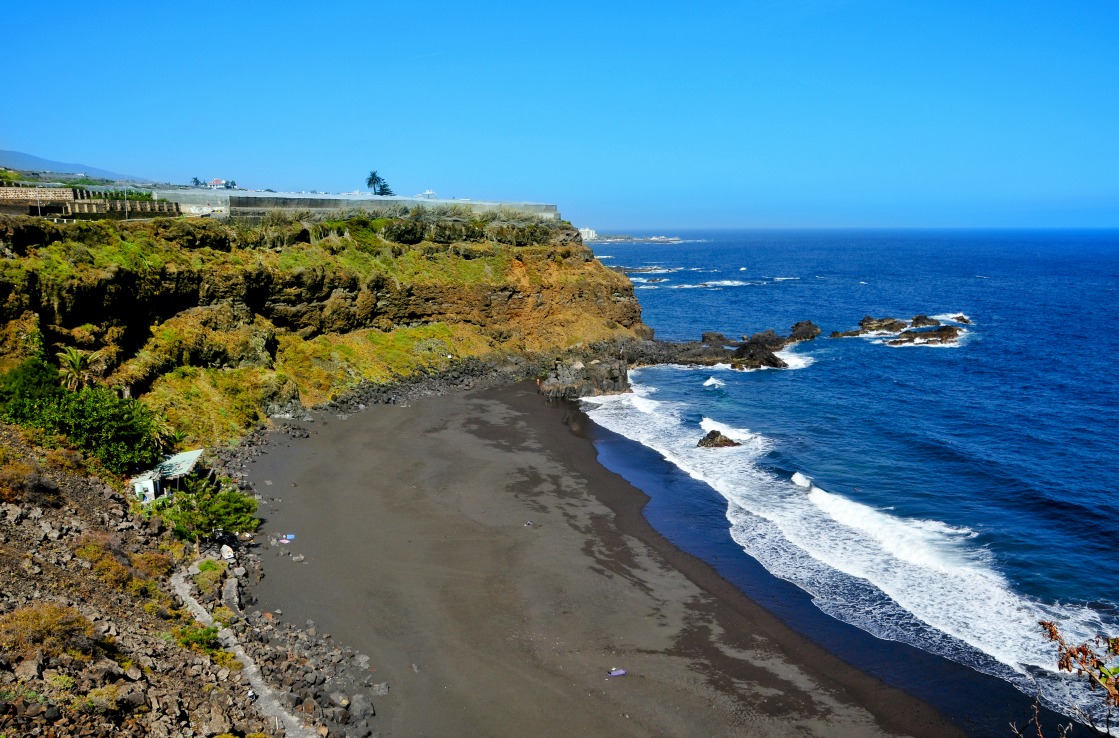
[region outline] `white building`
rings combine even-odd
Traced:
[[[580,228],[579,232],[584,242],[585,241],[592,241],[598,238],[598,235],[596,231],[590,228]]]

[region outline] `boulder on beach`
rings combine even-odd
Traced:
[[[720,448],[741,446],[742,444],[728,437],[716,430],[712,430],[698,442],[697,447],[714,448]]]

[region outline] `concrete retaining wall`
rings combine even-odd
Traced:
[[[400,197],[382,197],[367,195],[331,195],[312,193],[271,193],[236,190],[196,190],[152,190],[153,197],[178,203],[184,213],[244,216],[252,217],[271,210],[306,211],[325,214],[342,210],[376,210],[401,206],[408,207],[464,206],[478,212],[506,208],[554,219],[560,217],[555,204],[535,203],[423,199]]]

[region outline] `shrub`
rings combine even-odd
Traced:
[[[386,240],[407,245],[413,245],[421,242],[424,235],[424,225],[411,220],[395,219],[385,224],[381,233]]]
[[[37,357],[18,366],[0,378],[0,399],[5,420],[67,436],[71,442],[95,457],[111,472],[121,474],[155,463],[162,457],[152,414],[136,400],[117,397],[113,392],[102,387],[86,387],[76,392],[67,392],[58,387],[58,373]]]
[[[215,621],[219,623],[223,626],[227,626],[236,619],[236,615],[227,607],[222,605],[213,609],[211,614]]]
[[[216,484],[204,478],[195,476],[187,478],[185,484],[187,489],[157,500],[153,507],[171,526],[174,533],[181,538],[192,541],[212,536],[220,532],[244,532],[256,530],[260,522],[254,515],[258,505],[255,499],[239,491],[234,485]]]
[[[36,356],[18,365],[0,376],[0,404],[6,407],[13,402],[36,401],[60,395],[64,392],[60,383],[60,376],[57,370],[40,356]]]
[[[225,562],[217,562],[208,558],[199,565],[199,572],[194,578],[195,583],[203,594],[213,591],[222,580],[225,571],[227,567]]]
[[[168,555],[154,552],[131,554],[130,558],[133,568],[151,578],[160,579],[169,575],[173,568],[172,560]]]
[[[72,707],[79,712],[104,714],[117,711],[119,707],[118,699],[120,690],[114,685],[106,685],[92,690],[85,695],[74,700]]]
[[[197,623],[174,629],[173,633],[179,645],[192,650],[209,653],[220,649],[220,641],[218,637],[218,628],[214,626],[206,626]]]
[[[55,655],[72,650],[88,654],[92,649],[93,624],[74,608],[52,603],[43,603],[18,609],[0,617],[0,650],[7,653],[25,655],[38,651],[46,655]]]

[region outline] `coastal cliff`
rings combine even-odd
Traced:
[[[195,444],[231,439],[267,415],[293,413],[330,400],[365,383],[384,383],[421,371],[444,371],[467,359],[480,358],[497,363],[512,357],[549,357],[591,343],[650,337],[627,278],[603,267],[569,224],[505,212],[480,217],[419,211],[374,219],[365,215],[313,223],[273,216],[257,226],[202,220],[166,220],[56,224],[41,219],[12,217],[0,220],[0,313],[7,328],[0,337],[0,368],[8,369],[40,351],[49,357],[69,346],[87,355],[94,382],[138,398]]]

